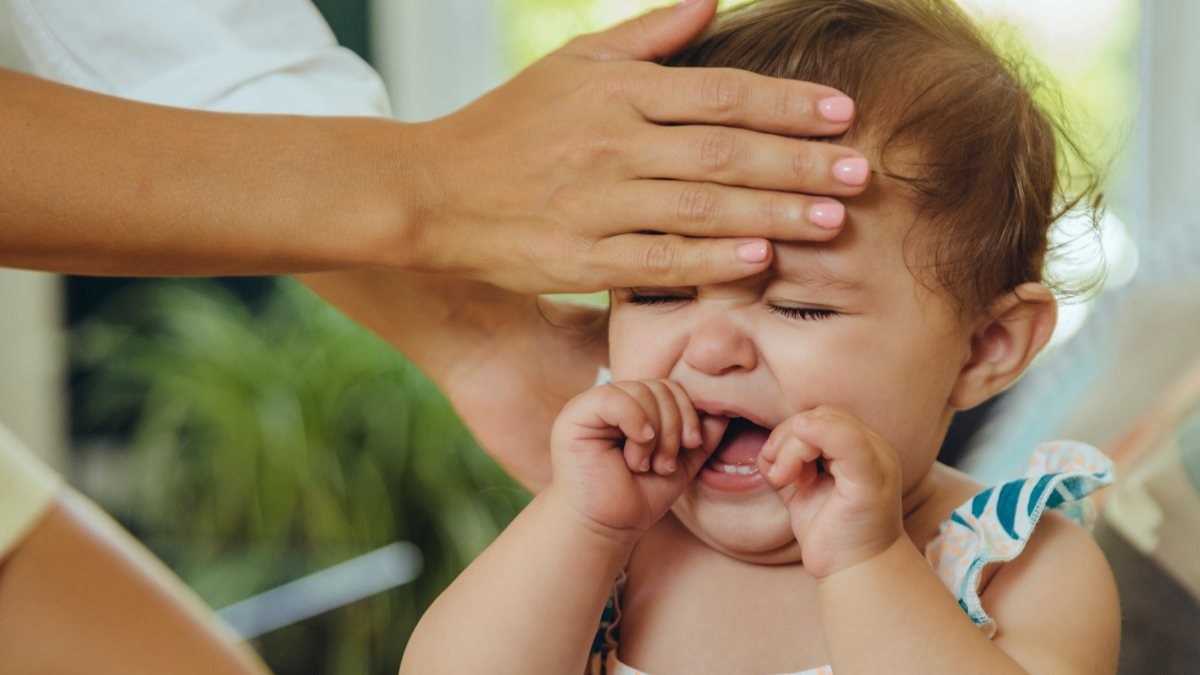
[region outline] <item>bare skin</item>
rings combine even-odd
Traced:
[[[657,278],[675,283],[728,280],[760,272],[772,256],[768,239],[823,240],[836,236],[844,211],[832,197],[859,193],[867,181],[866,161],[855,150],[793,138],[839,134],[849,125],[854,105],[832,88],[729,70],[664,68],[645,61],[678,49],[707,24],[716,3],[703,2],[682,9],[664,8],[602,33],[578,38],[454,115],[420,125],[373,119],[220,114],[133,103],[0,70],[0,131],[7,142],[0,159],[0,265],[80,274],[159,275],[263,274],[358,268],[382,268],[456,275],[525,293],[590,291]]]
[[[671,70],[646,63],[685,44],[707,24],[716,2],[707,1],[663,9],[600,34],[579,38],[458,114],[414,126],[386,120],[217,114],[135,103],[0,70],[0,132],[7,141],[0,162],[0,266],[92,275],[231,275],[353,270],[305,275],[310,286],[415,356],[472,416],[472,428],[527,485],[548,481],[543,434],[564,402],[590,384],[607,351],[604,339],[546,324],[531,293],[585,291],[655,280],[686,284],[735,279],[760,272],[772,262],[772,240],[827,240],[837,235],[845,212],[835,199],[861,192],[869,174],[860,154],[847,148],[795,139],[842,133],[853,117],[853,104],[830,88],[731,71]],[[0,566],[0,671],[126,673],[193,672],[262,673],[266,669],[198,611],[196,602],[128,536],[77,498],[65,495]],[[514,431],[494,404],[496,397],[522,402],[529,424]],[[574,323],[591,323],[594,312],[572,313]]]
[[[61,493],[55,504],[0,567],[0,671],[15,673],[91,673],[133,675],[230,673],[240,675],[265,675],[268,671],[258,658],[206,611],[201,601],[190,593],[161,563],[85,498],[69,491]]]

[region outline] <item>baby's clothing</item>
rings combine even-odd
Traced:
[[[986,565],[1011,561],[1023,550],[1045,509],[1057,509],[1086,527],[1091,526],[1095,516],[1090,501],[1084,499],[1089,493],[1112,483],[1114,466],[1109,458],[1090,446],[1076,442],[1062,441],[1039,445],[1034,451],[1031,465],[1024,477],[984,490],[957,508],[941,526],[939,534],[925,548],[926,559],[974,623],[990,638],[996,634],[996,624],[983,610],[978,593],[981,572]],[[648,675],[620,662],[617,653],[621,590],[625,584],[622,574],[605,608],[592,650],[587,675]],[[832,675],[831,666],[822,666],[787,675]]]

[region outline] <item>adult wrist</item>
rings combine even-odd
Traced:
[[[426,262],[429,258],[425,248],[432,204],[436,198],[430,154],[427,150],[426,131],[423,125],[373,118],[341,118],[330,133],[334,156],[331,166],[322,167],[320,179],[347,181],[339,197],[331,234],[342,241],[333,245],[343,259],[336,265],[346,268],[371,268],[434,271]],[[344,173],[341,179],[331,173],[339,170]]]

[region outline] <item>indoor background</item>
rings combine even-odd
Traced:
[[[0,270],[0,416],[24,441],[121,521],[245,635],[278,673],[394,673],[408,636],[423,608],[529,499],[476,445],[433,386],[401,356],[285,278],[208,281],[89,279]],[[1019,474],[1034,443],[1059,436],[1088,441],[1115,455],[1122,469],[1120,484],[1105,494],[1098,536],[1116,567],[1126,613],[1124,672],[1192,673],[1198,654],[1186,627],[1200,625],[1200,416],[1200,210],[1200,40],[1200,4],[1182,0],[967,0],[964,6],[1000,31],[1007,49],[1032,53],[1066,90],[1075,125],[1108,173],[1101,250],[1074,222],[1063,223],[1060,241],[1075,253],[1060,274],[1089,276],[1107,259],[1106,285],[1094,296],[1065,307],[1054,347],[1019,385],[990,407],[958,421],[942,457],[990,483]],[[602,28],[660,3],[643,0],[318,0],[338,39],[382,72],[398,119],[432,119],[460,107],[574,35]],[[0,64],[21,69],[20,52],[0,16]]]

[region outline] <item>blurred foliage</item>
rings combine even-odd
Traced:
[[[133,416],[133,508],[122,516],[135,532],[213,606],[219,607],[398,540],[414,541],[426,559],[418,581],[266,636],[256,645],[277,673],[394,673],[411,630],[425,608],[468,562],[492,540],[527,501],[527,494],[479,449],[435,387],[409,362],[291,280],[282,280],[255,312],[216,283],[153,282],[129,288],[74,334],[76,358],[94,373],[84,387],[82,418],[99,426],[112,417]]]
[[[662,0],[500,0],[498,5],[503,31],[505,53],[510,67],[515,72],[560,46],[574,36],[605,29],[615,24],[654,8],[666,6],[674,3]],[[749,0],[722,0],[718,5],[722,8],[743,4]]]

